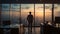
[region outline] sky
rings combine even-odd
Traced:
[[[8,20],[10,16],[11,18],[12,20],[12,18],[16,20],[17,19],[19,19],[20,15],[20,4],[10,4],[12,5],[8,4],[2,4],[2,14],[1,12],[2,16],[2,20]],[[31,11],[33,16],[34,16],[34,4],[21,4],[21,16],[22,20],[25,19],[26,21],[26,18],[29,13],[27,13]],[[38,22],[43,21],[43,16],[44,8],[43,4],[35,4],[35,14],[36,22],[38,19]],[[45,4],[45,18],[46,20],[51,21],[51,16],[52,18],[51,14],[52,8],[52,4]],[[60,4],[54,4],[54,16],[60,16]]]

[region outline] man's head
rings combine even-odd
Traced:
[[[31,14],[31,12],[28,13]]]

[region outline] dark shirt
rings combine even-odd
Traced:
[[[27,18],[28,22],[31,23],[33,22],[33,15],[28,15]]]

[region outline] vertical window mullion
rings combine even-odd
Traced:
[[[35,25],[35,2],[34,4],[34,27]],[[35,26],[34,28],[34,33],[35,31]]]
[[[19,22],[20,20],[19,24],[21,24],[21,3],[20,6],[20,15]]]
[[[44,6],[43,11],[43,23],[45,23],[45,4],[42,6]]]
[[[9,19],[11,22],[10,17],[10,13],[11,9],[10,11],[11,7],[11,4],[8,5],[10,5],[9,10]],[[10,22],[10,24],[11,24],[11,23]]]
[[[13,14],[12,11],[11,8],[12,10],[12,4],[10,4],[10,10],[9,8],[10,13]],[[12,19],[11,16],[10,14],[11,25],[13,23],[13,19],[12,21],[13,18],[13,15],[12,15]]]
[[[54,26],[54,4],[52,4],[52,23]]]
[[[34,5],[34,27],[35,25],[35,3]]]
[[[2,26],[1,17],[2,5],[1,3],[0,5],[0,26]]]
[[[21,3],[20,5],[20,16],[19,21],[20,27],[19,34],[20,34],[21,30]]]

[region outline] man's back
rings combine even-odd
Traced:
[[[28,15],[27,19],[29,23],[30,22],[33,22],[33,15]]]

